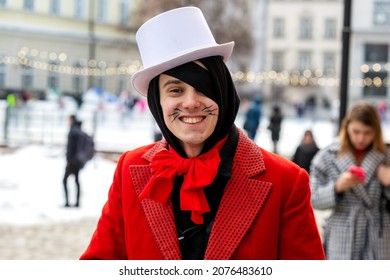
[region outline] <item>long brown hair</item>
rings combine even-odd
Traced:
[[[348,125],[353,121],[358,121],[364,124],[364,125],[372,127],[374,130],[375,136],[372,145],[372,149],[382,151],[380,152],[386,153],[387,149],[386,145],[384,141],[383,136],[379,114],[376,107],[366,102],[359,102],[352,107],[349,111],[346,116],[343,120],[342,125],[339,136],[341,142],[340,149],[338,153],[339,155],[347,153],[349,151],[353,151],[354,149],[347,132]]]

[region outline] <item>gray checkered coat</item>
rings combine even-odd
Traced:
[[[390,161],[389,150],[387,156],[378,151],[370,151],[364,159],[361,166],[366,170],[366,185],[360,185],[348,191],[341,194],[335,194],[335,183],[341,173],[347,171],[350,166],[356,164],[352,154],[348,154],[338,157],[336,156],[340,146],[338,142],[327,147],[317,153],[312,162],[310,176],[312,192],[312,201],[314,208],[321,210],[331,209],[332,213],[326,222],[324,230],[324,246],[327,259],[390,259],[390,215],[383,207],[383,203],[381,199],[381,187],[376,175],[376,168],[385,160]],[[390,188],[386,188],[386,195],[390,198]]]

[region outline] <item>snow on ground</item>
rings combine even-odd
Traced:
[[[114,162],[97,157],[87,164],[80,174],[80,179],[82,191],[80,208],[66,208],[62,207],[64,203],[62,180],[65,167],[65,161],[62,149],[35,145],[28,145],[12,154],[4,154],[0,156],[0,223],[13,224],[34,224],[66,221],[98,216],[107,197],[107,192],[111,182],[115,166]],[[71,203],[75,197],[75,184],[72,175],[68,180],[69,195]]]

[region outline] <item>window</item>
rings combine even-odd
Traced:
[[[24,0],[23,3],[23,9],[29,11],[33,11],[34,9],[34,0]]]
[[[105,77],[100,76],[97,78],[96,85],[97,87],[101,89],[104,89],[106,85],[106,81]]]
[[[328,76],[334,76],[335,72],[335,62],[336,64],[335,54],[333,53],[325,53],[323,57],[323,73]]]
[[[298,70],[302,72],[307,69],[311,69],[311,53],[306,51],[299,53],[298,62]]]
[[[0,87],[5,87],[5,64],[0,64]]]
[[[81,75],[73,75],[72,81],[72,85],[74,92],[78,93],[76,94],[81,94],[83,90],[83,79]],[[80,68],[82,67],[80,63],[75,63],[74,66],[76,68]]]
[[[31,89],[33,86],[33,68],[30,67],[25,65],[22,65],[22,78],[21,80],[22,84],[22,88],[25,89]]]
[[[388,1],[375,1],[374,4],[374,10],[373,21],[374,25],[390,25],[390,2]]]
[[[97,3],[97,21],[100,22],[106,22],[107,20],[107,1],[105,0],[98,0]]]
[[[129,12],[130,14],[129,1],[127,0],[121,0],[119,4],[119,24],[123,26],[128,25],[129,21]]]
[[[336,38],[336,20],[334,19],[326,19],[325,22],[325,26],[324,37],[328,39],[332,39]]]
[[[51,0],[50,3],[50,14],[55,15],[59,15],[60,13],[60,0]]]
[[[52,62],[51,64],[50,62],[49,69],[52,70],[48,72],[48,87],[54,89],[58,89],[59,87],[59,75],[57,71],[55,71],[58,67],[58,63],[56,62]]]
[[[276,38],[283,38],[284,36],[284,28],[285,22],[283,18],[275,18],[273,22],[273,37]]]
[[[86,16],[86,4],[85,0],[75,0],[74,5],[74,17],[78,19],[84,19]]]
[[[366,73],[364,73],[364,79],[366,84],[363,89],[363,95],[366,97],[386,97],[386,93],[387,87],[382,84],[381,83],[388,77],[387,72],[376,72],[370,71]]]
[[[363,94],[368,97],[373,96],[386,97],[387,87],[383,83],[383,81],[388,80],[388,73],[385,66],[388,62],[389,58],[389,44],[365,44],[365,62],[372,65],[375,64],[379,64],[380,67],[374,70],[371,66],[369,71],[363,74],[363,78],[365,81],[365,86],[363,90]]]
[[[388,62],[388,58],[389,46],[388,44],[366,44],[365,47],[365,61],[369,63],[384,63]]]
[[[284,69],[284,53],[280,51],[277,51],[272,54],[272,70],[276,71],[277,72],[282,72]]]
[[[82,82],[82,77],[78,75],[75,75],[73,78],[73,90],[77,93],[81,93],[82,91],[82,86],[83,80]]]
[[[117,92],[121,92],[126,89],[126,80],[127,80],[125,76],[119,76],[117,86],[118,87]]]
[[[311,39],[312,37],[312,20],[307,18],[303,18],[305,19],[301,19],[300,22],[299,37],[302,39]]]

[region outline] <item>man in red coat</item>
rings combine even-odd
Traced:
[[[324,259],[324,254],[310,199],[309,181],[307,172],[285,159],[260,148],[234,125],[240,102],[228,69],[224,63],[231,55],[234,43],[216,44],[201,11],[193,6],[168,11],[153,18],[140,27],[136,36],[144,68],[132,76],[132,84],[140,94],[147,97],[149,107],[164,137],[161,141],[124,153],[118,162],[108,200],[104,207],[95,232],[89,245],[80,259],[170,259],[268,259]]]

